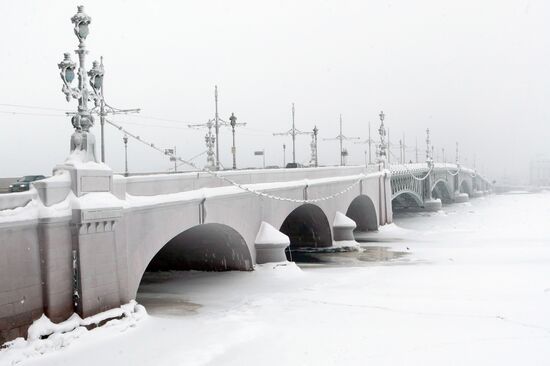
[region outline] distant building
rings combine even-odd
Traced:
[[[538,158],[531,161],[530,168],[530,181],[531,185],[540,186],[550,186],[550,158]]]

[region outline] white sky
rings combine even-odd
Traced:
[[[204,131],[185,129],[186,123],[201,123],[214,116],[213,93],[215,83],[220,87],[220,116],[227,120],[232,111],[248,128],[237,130],[238,166],[261,166],[261,158],[253,156],[253,150],[266,149],[266,164],[282,165],[282,143],[290,144],[290,138],[270,136],[291,128],[290,105],[295,102],[298,129],[311,130],[316,123],[320,131],[319,159],[321,164],[335,164],[339,161],[338,142],[321,140],[338,135],[338,114],[343,113],[345,135],[367,138],[367,122],[372,121],[372,133],[375,138],[379,111],[383,108],[393,143],[403,135],[411,147],[417,137],[423,158],[425,130],[429,126],[436,149],[445,148],[449,160],[454,159],[455,140],[461,143],[461,153],[471,167],[475,153],[479,167],[492,178],[525,173],[530,159],[539,154],[549,155],[550,39],[550,3],[542,0],[428,1],[111,1],[85,2],[86,12],[93,18],[87,43],[90,53],[88,65],[103,54],[106,71],[105,89],[109,104],[122,108],[142,107],[142,115],[182,121],[178,123],[131,117],[112,118],[159,146],[175,146],[185,159],[204,151]],[[23,109],[4,105],[15,104],[74,110],[77,102],[65,103],[57,66],[64,52],[73,51],[77,45],[70,20],[80,1],[2,1],[0,5],[0,81],[0,150],[3,156],[0,176],[46,173],[67,157],[72,126],[60,111]],[[166,157],[130,141],[130,171],[165,171],[172,166]],[[107,131],[107,162],[116,172],[124,169],[122,135],[111,127]],[[224,129],[220,138],[221,161],[226,167],[231,165],[229,129]],[[301,135],[297,142],[297,161],[309,161],[309,138]],[[350,163],[363,163],[365,146],[349,143]],[[11,115],[5,111],[46,114],[42,115]],[[98,121],[94,130],[99,142]],[[411,151],[406,158],[415,160]],[[287,148],[287,162],[292,154]]]

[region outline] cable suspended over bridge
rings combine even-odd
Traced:
[[[154,144],[145,140],[129,131],[120,125],[106,118],[106,122],[123,132],[128,136],[155,150],[195,169],[200,172],[204,172],[218,179],[228,183],[244,191],[263,197],[275,200],[299,203],[312,203],[329,200],[333,199],[346,193],[360,183],[366,176],[363,174],[351,184],[339,192],[324,197],[309,199],[296,199],[285,197],[276,196],[271,194],[256,190],[245,185],[239,183],[215,171],[205,168],[200,168],[192,162],[175,155],[174,153],[168,153]]]

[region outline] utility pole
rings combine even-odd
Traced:
[[[100,107],[99,114],[100,118],[101,154],[101,162],[105,164],[105,134],[104,130],[105,126],[105,117],[110,114],[119,114],[140,113],[140,108],[132,109],[119,109],[108,106],[105,102],[104,93],[104,85],[102,82],[101,87],[101,92]],[[102,79],[104,75],[103,56],[100,56],[100,63],[99,68],[101,71]],[[108,109],[105,108],[107,105]],[[89,81],[92,83],[92,80]]]
[[[125,153],[125,175],[126,177],[129,175],[128,166],[128,146],[127,148],[128,140],[128,136],[125,134],[123,138]]]
[[[340,128],[340,132],[338,136],[331,138],[324,139],[325,141],[334,140],[339,140],[340,150],[340,165],[343,166],[345,165],[345,160],[344,158],[345,154],[343,146],[343,141],[346,140],[357,140],[361,138],[357,137],[346,137],[343,133],[342,120],[342,116],[340,113],[339,124]]]
[[[459,144],[460,143],[456,142],[456,147],[455,158],[456,164],[458,167],[459,163]]]
[[[372,154],[371,145],[375,142],[371,137],[371,125],[369,121],[368,124],[368,139],[364,141],[360,142],[356,142],[356,144],[368,144],[368,164],[372,164],[372,157],[371,159]],[[365,165],[367,165],[367,163],[365,160]]]
[[[296,162],[295,140],[297,135],[310,134],[310,132],[303,132],[295,128],[295,110],[294,103],[292,103],[292,127],[289,131],[282,133],[273,133],[273,136],[283,136],[290,135],[292,138],[292,160],[294,166]]]
[[[220,170],[219,153],[219,121],[220,123],[218,112],[218,92],[217,85],[215,85],[215,147],[216,151],[215,156],[215,164],[216,170]]]
[[[286,166],[286,144],[283,144],[283,168],[287,167]]]
[[[445,155],[445,148],[442,148],[442,160],[444,164],[446,162]]]
[[[403,163],[406,163],[406,146],[407,148],[405,141],[405,135],[403,132],[402,139],[402,149]]]

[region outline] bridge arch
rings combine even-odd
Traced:
[[[436,199],[440,199],[443,203],[451,203],[452,199],[448,183],[447,181],[443,179],[438,179],[432,187],[432,197]]]
[[[286,217],[281,226],[280,231],[290,237],[291,247],[312,247],[316,248],[325,247],[330,247],[332,244],[332,236],[329,222],[325,214],[321,208],[315,205],[306,203],[296,208]]]
[[[365,232],[368,231],[374,231],[378,230],[378,219],[375,206],[372,200],[366,195],[359,195],[351,202],[345,215],[354,220],[357,225],[355,231]]]
[[[145,267],[138,273],[130,292],[131,298],[135,298],[139,287],[145,273],[149,271],[188,270],[215,271],[246,270],[253,270],[253,265],[251,253],[243,237],[234,229],[227,225],[216,223],[208,223],[194,226],[185,230],[172,238],[157,251],[152,256]]]
[[[407,190],[403,190],[392,199],[392,207],[394,210],[397,209],[409,208],[413,207],[415,208],[419,208],[423,206],[423,201],[421,197],[415,192]]]

